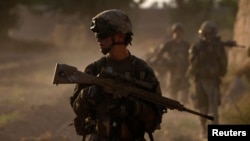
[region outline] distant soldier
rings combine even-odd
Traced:
[[[162,60],[161,67],[166,69],[163,70],[166,70],[165,73],[169,72],[169,84],[167,89],[169,93],[171,98],[175,99],[179,99],[181,102],[186,103],[188,102],[189,86],[189,80],[186,74],[189,65],[188,56],[188,52],[190,45],[183,37],[184,33],[184,29],[182,24],[180,23],[176,23],[172,25],[171,30],[171,39],[170,39],[161,45],[160,50],[157,55],[159,59],[157,60]]]
[[[155,73],[155,74],[158,78],[160,82],[163,86],[162,89],[165,89],[167,85],[167,81],[168,69],[167,67],[164,67],[168,61],[167,57],[161,56],[158,55],[161,53],[163,46],[161,45],[159,45],[157,46],[145,54],[145,60],[149,65],[150,66],[151,66]]]
[[[214,124],[219,124],[218,106],[220,105],[221,95],[220,91],[221,79],[226,75],[227,71],[228,60],[225,48],[225,43],[221,41],[219,36],[217,36],[218,30],[217,32],[217,27],[214,22],[208,21],[202,22],[202,24],[198,32],[200,36],[199,40],[191,46],[190,53],[190,65],[189,72],[190,76],[194,79],[195,91],[193,98],[194,102],[194,106],[200,110],[200,112],[214,116],[215,120],[210,123]],[[204,118],[200,118],[202,129],[202,133],[203,137],[207,137],[207,127],[208,121]]]

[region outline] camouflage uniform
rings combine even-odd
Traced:
[[[158,128],[161,121],[162,115],[165,109],[157,105],[131,97],[119,97],[119,95],[112,93],[105,89],[95,85],[77,84],[72,97],[71,98],[71,105],[77,117],[75,119],[74,123],[77,134],[82,135],[85,141],[86,135],[90,135],[89,141],[106,141],[110,140],[115,141],[120,141],[121,138],[127,141],[144,141],[144,135],[147,131],[152,136],[152,132]],[[114,60],[107,55],[95,61],[87,66],[84,70],[84,72],[100,77],[110,77],[102,74],[103,71],[115,72],[117,74],[139,80],[149,82],[154,86],[150,91],[161,96],[161,90],[157,79],[152,69],[141,59],[129,53],[128,57],[120,61]],[[103,30],[97,27],[103,28],[100,23],[102,23],[104,18],[111,22],[112,16],[121,20],[112,19],[120,23],[126,16],[122,11],[116,10],[107,10],[95,17],[91,27],[92,31],[99,33]],[[130,30],[125,30],[130,28],[123,28],[115,27],[119,30],[125,31],[131,36]],[[112,29],[104,32],[117,32]],[[130,27],[130,25],[124,25],[126,27]],[[104,49],[103,54],[107,54]],[[132,40],[128,40],[126,44]],[[124,24],[117,24],[121,26]],[[109,23],[104,25],[108,26]]]
[[[190,45],[187,41],[182,38],[184,37],[178,37],[178,39],[177,39],[173,37],[173,38],[164,43],[160,53],[158,56],[162,56],[160,57],[165,58],[164,66],[169,73],[170,77],[170,82],[168,88],[169,93],[171,98],[176,99],[180,99],[181,102],[186,103],[188,102],[189,88],[189,80],[187,76],[186,77],[186,73],[188,69],[189,63],[188,59],[189,55],[188,50],[189,52]],[[172,25],[172,34],[183,34],[183,28],[181,24],[177,23]],[[181,36],[183,35],[179,35],[177,36]]]
[[[159,79],[160,83],[164,85],[162,86],[167,86],[167,81],[168,69],[166,67],[162,67],[166,65],[167,60],[168,59],[162,56],[160,56],[158,55],[162,53],[162,49],[163,47],[164,46],[160,45],[154,48],[145,54],[145,60],[148,64],[148,65],[152,67],[156,75]],[[163,89],[167,87],[162,87]]]
[[[202,24],[199,32],[202,38],[192,45],[190,51],[190,65],[189,74],[194,78],[195,88],[195,92],[193,98],[195,107],[199,109],[201,113],[208,114],[216,118],[210,123],[214,124],[218,124],[219,117],[218,112],[218,107],[220,104],[220,86],[222,77],[226,75],[227,69],[227,56],[226,51],[223,44],[218,36],[216,36],[217,32],[216,26],[213,22],[207,21]],[[207,132],[207,122],[205,118],[200,118],[203,132],[203,136],[206,136]],[[209,39],[205,36],[210,36]]]

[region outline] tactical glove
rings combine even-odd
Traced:
[[[223,43],[225,44],[223,45],[231,47],[236,46],[237,46],[237,45],[236,41],[230,40]]]

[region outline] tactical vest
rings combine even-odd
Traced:
[[[219,39],[218,39],[211,42],[208,42],[200,41],[193,46],[192,48],[191,57],[191,62],[190,60],[191,66],[191,71],[195,77],[202,77],[217,78],[225,75],[226,74],[227,66],[227,57],[226,52],[223,45],[221,43]]]
[[[93,63],[86,67],[85,72],[95,75],[97,75],[101,73],[103,69],[112,69],[112,71],[119,73],[122,75],[128,75],[133,78],[135,78],[139,80],[144,80],[145,78],[145,73],[147,72],[144,72],[146,67],[147,67],[146,63],[143,62],[143,61],[136,57],[132,55],[130,55],[130,57],[121,62],[119,62],[112,60],[109,58],[105,56],[101,58]],[[122,63],[123,65],[120,64]]]
[[[109,58],[105,56],[103,57],[91,64],[86,67],[85,72],[94,75],[98,75],[105,69],[107,70],[112,69],[113,72],[119,73],[122,75],[129,75],[129,77],[139,79],[137,80],[142,80],[146,81],[152,78],[155,78],[155,80],[150,80],[153,81],[155,83],[157,83],[156,86],[158,85],[158,82],[155,77],[153,72],[144,61],[132,55],[131,55],[126,59],[124,60],[119,62],[112,60]],[[150,139],[153,140],[153,137],[152,132],[149,132],[148,134]],[[161,122],[161,117],[159,117],[159,122]],[[132,130],[133,132],[133,126],[131,126],[132,128],[128,130]],[[153,75],[151,76],[146,76],[146,74]],[[130,127],[129,123],[127,123],[128,125],[128,127]],[[132,132],[131,132],[132,134],[134,133]]]

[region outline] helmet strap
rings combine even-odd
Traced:
[[[113,44],[112,42],[113,47],[115,45],[125,45],[125,42],[115,42],[115,40],[113,36],[112,35],[112,40]]]
[[[102,49],[101,48],[101,52],[105,55],[116,45],[123,45],[124,44],[125,46],[125,42],[115,42],[114,36],[110,36],[112,37],[112,43],[109,47]]]

